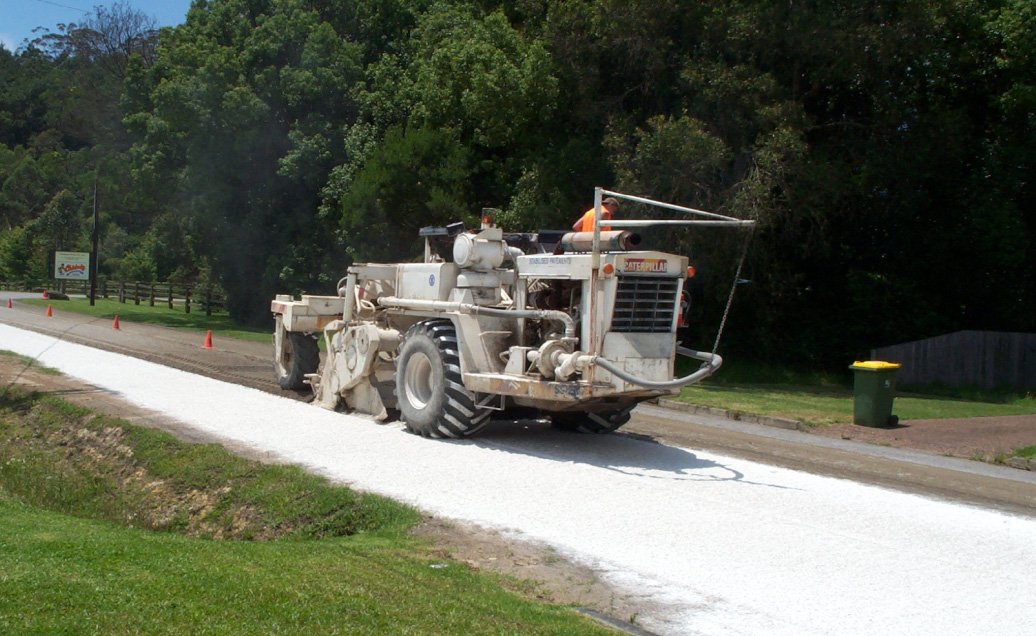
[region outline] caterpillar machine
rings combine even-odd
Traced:
[[[752,222],[596,188],[594,232],[506,234],[485,217],[479,230],[466,230],[462,223],[419,231],[425,239],[424,263],[354,264],[338,285],[338,296],[277,296],[271,306],[275,321],[275,374],[282,389],[312,389],[315,403],[327,409],[348,409],[383,421],[394,408],[409,431],[428,437],[455,438],[470,436],[488,423],[494,412],[535,409],[558,428],[587,433],[608,433],[626,424],[636,403],[671,394],[714,373],[723,364],[719,355],[680,347],[676,339],[686,281],[693,273],[686,256],[637,249],[640,237],[628,229],[657,225],[752,227]],[[685,220],[609,220],[609,231],[601,231],[601,203],[605,195],[690,214]],[[702,361],[701,368],[685,377],[673,378],[677,353]],[[317,339],[327,344],[322,363]]]

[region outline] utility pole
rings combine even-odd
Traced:
[[[98,256],[99,225],[98,202],[98,191],[97,172],[95,174],[93,210],[92,250],[90,260],[90,305],[94,307],[97,288]]]

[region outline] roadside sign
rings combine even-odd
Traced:
[[[90,254],[87,252],[63,252],[59,251],[55,253],[55,279],[78,280],[89,280],[89,274]]]

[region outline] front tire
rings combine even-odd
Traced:
[[[631,418],[631,411],[635,407],[631,406],[626,408],[606,411],[592,412],[567,412],[551,413],[550,418],[552,427],[561,430],[572,432],[588,434],[607,434],[613,432],[628,422]]]
[[[462,438],[473,434],[488,422],[490,411],[476,406],[473,394],[465,389],[461,374],[456,332],[452,323],[447,320],[430,320],[414,325],[407,333],[397,357],[395,378],[397,406],[407,429],[424,437],[443,438]]]
[[[282,317],[278,315],[275,320],[274,349],[274,371],[278,385],[285,390],[302,390],[308,387],[305,375],[316,373],[319,367],[319,351],[318,342],[315,337],[299,332],[289,332],[283,327]]]

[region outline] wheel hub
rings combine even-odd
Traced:
[[[432,367],[431,360],[423,353],[416,352],[408,359],[405,371],[405,391],[407,399],[411,405],[418,409],[424,409],[432,398]]]

